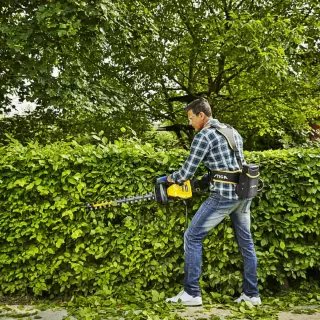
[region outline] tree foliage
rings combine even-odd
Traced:
[[[40,115],[49,107],[59,110],[58,117],[68,122],[76,118],[85,125],[85,117],[93,118],[100,113],[100,124],[106,127],[111,137],[114,130],[126,124],[138,132],[141,123],[159,121],[171,127],[181,140],[192,137],[188,128],[183,109],[184,104],[199,96],[206,97],[212,105],[214,116],[234,126],[244,135],[246,147],[250,149],[274,148],[304,142],[308,137],[305,133],[319,116],[319,3],[313,0],[283,1],[216,0],[180,1],[154,0],[117,1],[99,0],[90,2],[84,1],[66,0],[42,2],[29,0],[21,1],[3,0],[1,6],[0,24],[1,28],[0,47],[0,91],[1,107],[4,111],[8,106],[10,93],[15,93],[22,99],[38,102]],[[72,133],[72,125],[62,132]],[[113,126],[107,126],[112,121]]]

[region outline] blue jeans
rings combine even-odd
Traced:
[[[230,200],[215,193],[211,193],[207,200],[201,206],[193,218],[184,236],[184,248],[185,252],[184,257],[185,260],[184,265],[184,289],[190,296],[201,296],[201,292],[199,284],[199,280],[201,275],[202,253],[202,242],[210,230],[216,226],[228,215],[230,215],[237,243],[242,256],[244,269],[243,279],[243,292],[248,296],[259,296],[257,282],[257,260],[254,246],[250,230],[250,206],[253,198],[234,200]]]

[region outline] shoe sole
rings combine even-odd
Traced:
[[[249,302],[254,306],[262,305],[262,302],[253,303],[253,302],[246,300],[240,300],[242,301],[237,302],[239,301],[234,301],[235,303],[240,304],[242,302]]]
[[[182,305],[191,307],[202,306],[202,302],[201,304],[187,303],[183,303]]]
[[[199,301],[200,302],[190,301],[186,301],[181,303],[185,306],[202,306],[202,300],[201,302]]]
[[[189,301],[191,302],[180,302],[182,301],[177,302],[169,301],[165,301],[168,303],[177,304],[181,304],[185,306],[202,306],[202,302],[196,303]]]

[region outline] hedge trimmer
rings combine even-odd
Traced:
[[[124,203],[129,203],[152,200],[162,204],[166,204],[170,198],[182,199],[184,201],[191,198],[193,194],[197,194],[208,191],[209,189],[210,180],[224,182],[229,179],[228,177],[229,171],[220,171],[213,175],[213,179],[208,173],[199,179],[196,178],[191,181],[189,179],[182,184],[156,183],[153,192],[143,195],[138,195],[125,198],[101,202],[103,203],[87,204],[85,206],[88,211],[114,206],[120,205]],[[236,189],[236,193],[239,195],[246,195],[243,197],[251,197],[255,196],[257,192],[262,190],[264,183],[259,179],[258,166],[253,164],[245,164],[241,173],[237,171],[238,177],[238,181]],[[262,184],[262,188],[258,189],[259,180]]]
[[[193,193],[200,193],[208,190],[209,181],[206,175],[199,179],[193,179],[190,183],[190,180],[185,181],[183,184],[161,184],[157,183],[154,188],[153,192],[143,195],[138,195],[109,201],[105,201],[101,203],[90,204],[86,204],[85,206],[87,210],[95,210],[114,206],[118,206],[125,203],[131,203],[145,201],[154,200],[159,203],[166,204],[169,200],[171,198],[186,200],[192,197]]]

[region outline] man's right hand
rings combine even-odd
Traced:
[[[200,193],[209,191],[210,179],[209,174],[204,174],[202,178],[199,179],[195,178],[191,181],[192,191],[192,192],[196,194],[196,193]]]

